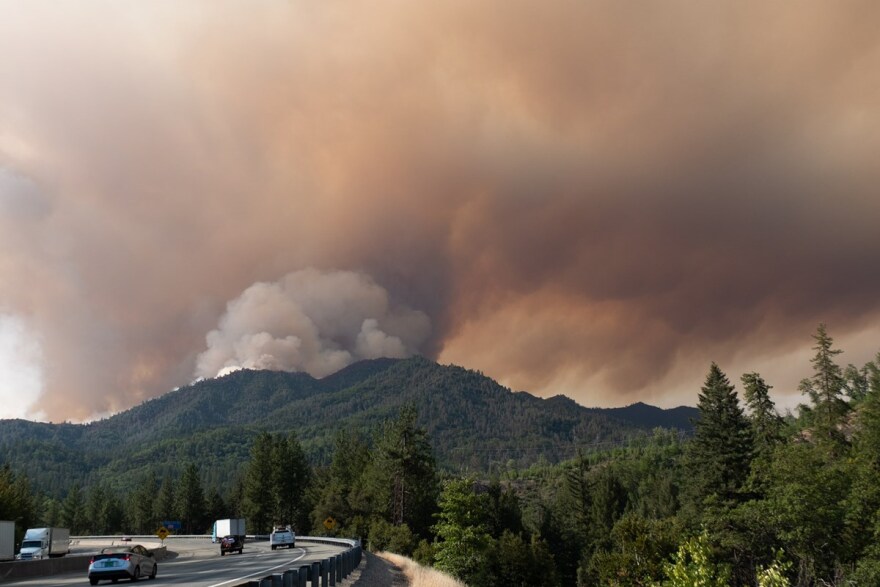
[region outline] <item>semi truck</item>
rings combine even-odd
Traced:
[[[21,545],[20,551],[16,558],[20,560],[34,560],[52,557],[61,557],[69,552],[70,542],[70,536],[69,529],[63,528],[46,527],[27,529]]]
[[[0,521],[0,561],[9,561],[14,559],[14,539],[15,525],[13,521]]]

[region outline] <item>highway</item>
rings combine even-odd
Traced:
[[[230,554],[220,557],[219,546],[206,539],[170,539],[165,542],[169,552],[168,558],[159,562],[156,580],[143,579],[138,583],[148,587],[167,585],[185,585],[193,587],[231,587],[244,582],[312,563],[341,552],[343,547],[300,541],[295,548],[272,551],[266,541],[246,541],[243,554]],[[7,581],[3,581],[4,586],[57,587],[88,584],[87,571],[83,570],[50,576]],[[100,551],[101,544],[90,545],[83,542],[73,549],[72,554]],[[138,541],[149,549],[159,546],[158,542]],[[99,585],[112,585],[109,581],[102,581]],[[129,581],[120,581],[124,586]]]

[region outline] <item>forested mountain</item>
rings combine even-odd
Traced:
[[[814,337],[812,368],[799,386],[807,400],[794,415],[780,416],[770,396],[771,384],[755,371],[731,380],[718,364],[711,362],[695,409],[660,410],[643,404],[612,410],[589,410],[562,396],[542,400],[525,393],[512,393],[481,374],[420,359],[363,362],[321,380],[299,374],[243,371],[183,388],[112,418],[87,425],[50,425],[19,421],[0,423],[0,447],[10,464],[0,466],[0,518],[18,520],[20,528],[61,525],[81,534],[149,533],[166,520],[179,520],[185,532],[205,532],[218,517],[246,517],[250,528],[262,533],[281,520],[301,532],[362,538],[369,549],[401,553],[441,569],[476,587],[536,586],[791,587],[880,584],[880,355],[862,366],[837,364],[832,338],[821,324]]]
[[[659,409],[642,404],[616,409],[588,409],[561,395],[545,400],[524,392],[512,392],[480,373],[415,357],[407,360],[381,359],[359,362],[320,380],[303,373],[243,370],[183,387],[109,418],[83,425],[34,423],[20,420],[0,420],[0,449],[7,463],[28,476],[34,487],[53,495],[63,495],[73,482],[85,486],[100,481],[118,489],[128,489],[146,472],[177,475],[185,462],[198,462],[209,488],[238,475],[247,459],[252,440],[260,431],[295,433],[313,464],[327,463],[331,456],[335,434],[343,428],[367,437],[381,422],[395,417],[404,404],[416,408],[420,426],[427,430],[439,465],[449,470],[483,472],[497,465],[528,465],[539,460],[555,462],[574,456],[576,449],[618,443],[642,431],[666,426],[689,433],[696,408]]]

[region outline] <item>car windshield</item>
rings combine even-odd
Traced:
[[[41,541],[37,540],[27,540],[22,542],[21,547],[24,548],[31,548],[35,547],[37,548],[41,547]]]

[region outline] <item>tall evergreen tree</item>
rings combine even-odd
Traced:
[[[274,464],[277,522],[293,525],[295,529],[307,528],[309,509],[306,500],[307,491],[311,482],[311,469],[304,452],[295,434],[291,432],[287,438],[279,438],[274,447]]]
[[[163,479],[158,498],[156,502],[156,509],[155,516],[159,522],[170,521],[176,521],[178,516],[176,508],[175,490],[174,481],[166,475]]]
[[[206,505],[207,513],[210,519],[221,519],[237,517],[230,512],[230,509],[217,490],[213,490],[208,495]]]
[[[74,484],[69,491],[63,503],[61,516],[63,524],[74,534],[78,534],[83,533],[85,520],[84,503],[82,492],[78,484]]]
[[[386,512],[385,518],[394,525],[405,524],[416,534],[426,538],[429,534],[439,490],[434,458],[426,431],[417,425],[417,412],[413,406],[406,406],[401,411],[397,419],[385,424],[376,438],[376,445],[369,473],[371,481],[370,487],[376,497],[376,505]]]
[[[154,532],[159,526],[159,521],[155,513],[156,497],[159,487],[159,483],[155,473],[152,471],[143,477],[137,489],[129,495],[128,514],[130,518],[129,522],[133,531],[143,534]]]
[[[112,533],[113,529],[114,518],[116,514],[114,506],[114,500],[115,496],[111,495],[110,490],[103,484],[99,483],[89,488],[86,499],[85,512],[85,528],[88,533],[94,535],[106,535]]]
[[[749,419],[752,425],[755,443],[756,453],[761,454],[767,454],[782,438],[782,432],[783,420],[776,411],[774,402],[769,398],[769,390],[773,388],[766,383],[759,374],[754,372],[745,374],[741,377],[744,387],[744,395],[745,403],[749,410]]]
[[[16,543],[20,542],[25,528],[30,527],[37,521],[36,501],[26,477],[14,473],[7,463],[0,467],[0,519],[16,521],[15,537]]]
[[[687,448],[685,461],[690,479],[688,490],[692,505],[699,511],[708,505],[732,504],[738,500],[738,494],[748,476],[753,453],[753,439],[750,425],[743,413],[733,386],[717,365],[713,362],[699,397],[700,418],[695,424],[694,436]]]
[[[316,528],[322,528],[322,522],[330,516],[337,521],[340,531],[346,530],[354,535],[363,535],[367,529],[359,527],[358,519],[364,519],[366,512],[360,508],[364,504],[360,497],[363,471],[368,467],[371,459],[369,449],[365,442],[353,432],[343,429],[336,433],[332,462],[322,481],[317,484],[321,487],[312,516]]]
[[[255,532],[266,533],[271,530],[276,514],[275,472],[274,457],[275,438],[267,432],[262,432],[256,438],[251,450],[251,459],[246,470],[244,487],[245,509],[246,515]]]
[[[799,387],[802,393],[809,396],[813,404],[812,412],[814,416],[813,426],[817,440],[821,442],[828,441],[834,446],[845,441],[839,426],[850,407],[842,397],[847,385],[841,367],[834,362],[834,357],[843,351],[832,348],[833,340],[827,333],[825,324],[820,324],[814,337],[816,354],[811,360],[814,371],[813,377],[802,380]]]
[[[180,481],[176,497],[176,509],[180,516],[184,533],[189,534],[201,533],[205,528],[205,498],[197,466],[191,462],[186,467]]]

